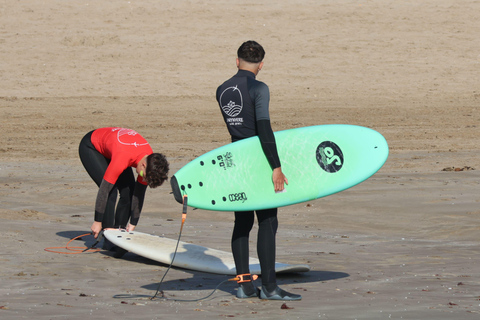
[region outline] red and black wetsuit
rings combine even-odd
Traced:
[[[83,165],[91,177],[99,187],[95,208],[95,221],[102,222],[102,228],[120,227],[125,228],[130,217],[130,224],[137,225],[142,207],[147,184],[139,175],[136,182],[131,167],[137,167],[138,162],[145,156],[153,153],[149,143],[139,134],[133,130],[124,128],[110,127],[97,129],[84,136],[79,147],[79,154]],[[117,191],[121,195],[115,210]]]

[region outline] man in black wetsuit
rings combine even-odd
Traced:
[[[233,142],[258,135],[264,152],[272,169],[273,188],[276,193],[284,190],[284,183],[289,183],[282,171],[274,135],[270,124],[269,109],[269,89],[267,85],[254,79],[263,66],[263,60],[265,52],[261,45],[254,41],[247,41],[240,46],[237,53],[237,61],[238,73],[218,87],[216,97]],[[237,294],[238,298],[260,297],[261,299],[278,300],[300,300],[302,296],[284,291],[277,286],[275,268],[275,239],[278,226],[277,213],[277,208],[262,210],[255,210],[259,226],[257,242],[257,252],[260,262],[262,287],[260,291],[253,285],[249,269],[249,235],[254,223],[254,211],[235,212],[235,222],[231,244],[237,272],[240,278]]]

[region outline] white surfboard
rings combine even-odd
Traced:
[[[122,230],[111,230],[104,230],[104,236],[114,244],[128,251],[152,260],[170,265],[177,244],[177,240],[167,238],[135,231],[129,232]],[[217,274],[230,275],[237,275],[232,253],[205,247],[180,241],[174,261],[173,266],[187,269]],[[310,266],[303,264],[286,264],[277,262],[275,266],[277,273],[283,273],[306,272],[310,270]],[[251,274],[260,274],[260,264],[258,259],[250,257],[250,270]]]

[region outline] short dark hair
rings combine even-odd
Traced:
[[[245,42],[241,45],[237,51],[237,54],[238,58],[251,63],[258,63],[263,61],[265,54],[265,52],[263,48],[260,44],[255,41],[251,40]]]
[[[145,175],[145,179],[147,182],[149,187],[155,188],[163,184],[164,181],[169,179],[168,178],[169,164],[166,158],[163,154],[157,153],[153,153],[147,157],[147,162]]]

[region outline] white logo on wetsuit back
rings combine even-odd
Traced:
[[[220,104],[222,109],[224,113],[230,117],[236,117],[242,111],[243,107],[243,98],[240,90],[236,87],[230,87],[225,89],[222,93],[220,97]]]
[[[129,145],[137,147],[139,146],[148,145],[148,142],[144,143],[139,143],[135,141],[131,142],[127,141],[122,141],[122,136],[127,135],[130,137],[133,136],[133,137],[137,135],[138,133],[135,131],[130,129],[120,128],[115,128],[111,130],[114,131],[118,131],[117,134],[117,138],[119,142],[120,143],[124,145]]]

